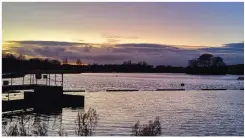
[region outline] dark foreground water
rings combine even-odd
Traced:
[[[186,91],[147,91],[145,87],[144,90],[133,92],[106,92],[102,90],[98,92],[72,93],[85,95],[85,105],[84,109],[63,108],[61,113],[57,114],[39,115],[33,113],[29,114],[37,121],[47,122],[50,129],[49,135],[57,135],[57,131],[62,124],[69,135],[74,135],[75,121],[78,110],[83,111],[87,111],[90,107],[95,109],[99,115],[99,120],[95,131],[95,135],[100,136],[107,136],[114,135],[127,136],[131,134],[132,129],[131,127],[139,120],[143,123],[148,123],[149,120],[154,120],[155,117],[159,116],[162,128],[162,135],[167,136],[204,136],[208,135],[217,136],[244,136],[244,90],[208,91],[192,90]],[[172,82],[173,86],[178,84],[184,80],[187,85],[186,87],[195,86],[203,87],[206,86],[212,87],[214,86],[218,87],[239,88],[243,87],[243,81],[238,81],[234,79],[238,76],[219,76],[215,81],[214,76],[204,76],[208,78],[192,80],[189,75],[184,78],[182,74],[183,79],[176,78],[168,79],[160,79],[156,76],[151,78],[148,76],[142,79],[138,77],[128,77],[124,76],[124,82],[126,83],[120,84],[123,86],[127,84],[129,86],[134,84],[137,86],[147,86],[152,87],[151,83],[159,81],[156,85],[162,84],[167,88],[169,85],[164,85],[161,81],[169,82],[169,84]],[[72,80],[65,85],[75,85],[74,89],[82,87],[88,89],[92,86],[91,91],[96,87],[100,87],[97,89],[104,89],[103,85],[116,86],[118,89],[119,81],[112,82],[117,79],[115,75],[113,79],[111,76],[106,77],[102,76],[107,74],[102,74],[100,82],[99,80],[99,76],[93,76],[94,74],[91,77],[85,76],[89,79],[81,81],[83,80],[76,76],[71,79],[72,75],[65,79],[66,81],[70,79]],[[3,117],[3,123],[11,121],[7,117]],[[153,82],[146,83],[145,79]],[[193,83],[187,82],[188,78]],[[129,82],[136,82],[134,83],[128,83]],[[221,82],[227,82],[222,84]]]

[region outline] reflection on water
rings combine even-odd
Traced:
[[[69,135],[74,135],[74,124],[78,111],[87,111],[90,107],[96,109],[99,116],[98,125],[95,134],[99,136],[106,135],[106,136],[115,135],[131,135],[132,127],[139,119],[143,123],[148,123],[149,120],[152,120],[159,115],[162,128],[162,135],[173,136],[194,136],[217,135],[221,136],[226,135],[242,136],[244,132],[244,92],[238,89],[243,89],[244,81],[235,80],[240,76],[234,75],[206,75],[166,74],[162,74],[122,73],[85,73],[83,74],[66,74],[64,77],[64,89],[85,89],[87,92],[81,94],[85,96],[85,109],[81,109],[63,108],[59,114],[38,114],[34,112],[28,113],[37,120],[47,122],[50,129],[49,135],[57,135],[58,127],[62,125]],[[108,88],[120,88],[141,89],[137,92],[104,92]],[[193,91],[152,91],[160,88],[172,88],[177,89],[181,88]],[[200,89],[209,89],[207,88],[226,89],[230,89],[225,91],[196,91]],[[23,98],[23,94],[10,95],[10,99]],[[14,79],[13,84],[22,83],[22,79]],[[3,123],[9,121],[8,116],[3,116]],[[181,82],[185,84],[185,87],[180,86]],[[6,95],[3,95],[3,99],[7,99]],[[27,79],[25,83],[29,83]],[[46,83],[41,81],[38,83]]]
[[[64,78],[65,83],[64,84],[65,89],[84,89],[89,92],[100,91],[105,91],[106,89],[113,88],[119,89],[122,88],[134,89],[138,89],[142,91],[150,91],[158,89],[184,89],[189,90],[212,89],[221,89],[238,90],[244,87],[244,81],[235,80],[240,76],[238,75],[198,75],[176,74],[159,73],[157,74],[151,73],[147,74],[143,73],[84,73],[78,75],[70,74],[66,74]],[[181,82],[185,84],[185,86],[181,86]]]
[[[159,116],[161,121],[163,135],[176,136],[211,135],[243,135],[243,105],[243,91],[190,91],[186,92],[142,92],[102,93],[86,93],[86,99],[85,108],[90,106],[96,109],[101,119],[98,128],[101,128],[102,130],[99,129],[98,135],[107,135],[109,134],[126,135],[130,134],[131,129],[130,127],[138,120],[146,123],[148,120],[152,120],[157,116]]]
[[[244,135],[244,92],[240,90],[235,91],[229,90],[231,91],[179,91],[163,92],[159,91],[157,92],[150,91],[128,92],[95,92],[93,93],[89,92],[83,93],[85,96],[85,108],[86,112],[90,107],[95,108],[99,116],[98,125],[94,134],[99,136],[106,135],[108,136],[113,135],[130,135],[132,130],[131,128],[139,119],[142,123],[146,123],[150,120],[152,120],[159,115],[162,128],[162,135],[173,136],[194,136],[217,135],[222,136],[227,135],[240,136]],[[47,133],[55,135],[58,127],[62,124],[69,135],[74,135],[74,124],[78,110],[84,110],[80,109],[63,108],[62,113],[53,115],[40,115],[35,117],[49,123],[50,128],[54,127],[55,128]],[[7,117],[3,117],[3,122],[8,121]],[[31,115],[35,116],[37,114],[33,113]],[[56,118],[56,123],[53,123]]]

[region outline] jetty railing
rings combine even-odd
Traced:
[[[50,86],[51,86],[53,82],[53,86],[62,86],[63,88],[64,81],[63,77],[64,71],[56,70],[51,71],[39,70],[34,70],[32,71],[26,72],[20,75],[21,74],[14,73],[4,74],[2,75],[3,81],[3,87],[9,85],[25,85],[30,84],[30,85],[34,84],[38,85],[39,84]],[[19,83],[18,84],[14,84],[13,80],[15,79],[17,78]],[[20,78],[22,78],[22,82],[20,82]],[[40,83],[41,82],[43,83]]]
[[[50,107],[55,108],[59,108],[65,106],[83,105],[84,103],[84,96],[70,95],[63,94],[64,77],[64,73],[69,73],[68,71],[56,70],[32,70],[34,71],[29,71],[22,74],[12,73],[2,75],[3,80],[6,79],[10,80],[10,86],[6,80],[5,81],[2,86],[2,92],[4,93],[8,93],[8,101],[2,100],[3,108],[5,111],[9,110],[24,109],[32,107],[39,110],[44,110],[42,109]],[[25,99],[11,100],[10,97],[10,93],[15,92],[20,94],[21,90],[25,90],[23,94],[24,98]],[[18,77],[18,82],[14,83],[13,79],[17,79]],[[32,91],[25,91],[27,90],[34,90]]]

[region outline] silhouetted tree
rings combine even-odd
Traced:
[[[222,58],[220,57],[216,57],[211,54],[202,54],[199,58],[190,60],[189,63],[189,65],[187,66],[194,67],[214,67],[225,66],[225,63],[224,63]]]
[[[16,58],[13,54],[7,53],[3,53],[2,57],[6,59],[16,59]]]
[[[18,58],[20,60],[26,60],[26,57],[24,55],[20,54]]]
[[[227,67],[222,58],[220,57],[216,57],[211,54],[203,54],[196,59],[189,60],[187,68],[187,73],[194,74],[226,74],[227,72]]]
[[[49,63],[50,61],[47,57],[46,59],[45,57],[44,62]]]
[[[144,61],[140,61],[139,63],[138,61],[138,65],[147,66],[148,64],[148,63]]]
[[[228,69],[228,74],[235,74],[240,75],[244,75],[244,64],[239,64],[235,65],[230,65]]]
[[[51,59],[33,58],[27,59],[22,56],[17,57],[12,54],[8,53],[3,53],[2,58],[2,73],[9,73],[14,72],[19,73],[23,73],[30,70],[67,70],[81,73],[82,72],[140,72],[149,73],[153,72],[160,73],[178,73],[201,74],[227,74],[225,73],[234,74],[244,74],[244,68],[243,64],[226,66],[222,58],[214,56],[210,54],[205,54],[195,59],[190,60],[187,67],[177,67],[167,66],[161,65],[154,67],[150,65],[144,61],[136,62],[138,63],[132,63],[132,61],[126,61],[121,64],[91,64],[86,66],[74,65],[69,64],[66,57],[62,62],[62,66],[60,60]]]
[[[52,59],[54,60],[49,61],[53,64],[60,65],[62,63],[58,60]]]
[[[204,54],[202,54],[199,58],[199,60],[206,61],[212,59],[214,56],[212,54],[206,53]]]
[[[215,57],[212,59],[211,66],[216,66],[217,67],[222,66],[226,66],[226,65],[221,57]]]
[[[76,64],[78,65],[82,65],[82,61],[79,59],[77,59]]]
[[[64,64],[68,64],[68,59],[66,58],[64,58],[62,63]]]
[[[132,61],[130,60],[126,61],[124,61],[123,64],[126,65],[131,65],[132,63]]]
[[[137,122],[132,128],[132,136],[160,136],[162,134],[160,121],[159,117],[156,117],[154,121],[153,123],[153,121],[149,121],[149,124],[146,124],[140,125],[140,121]]]

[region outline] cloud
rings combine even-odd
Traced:
[[[111,35],[102,35],[102,37],[104,37],[106,39],[138,39],[138,37],[134,36],[125,36]]]
[[[232,43],[224,44],[223,47],[213,48],[200,49],[204,51],[204,52],[208,52],[213,54],[217,56],[219,56],[223,58],[226,64],[239,64],[237,63],[243,64],[244,62],[244,42],[239,42],[241,43]]]
[[[85,46],[84,48],[84,52],[90,52],[90,51],[92,48],[92,46]]]
[[[199,57],[202,53],[210,53],[216,56],[219,56],[223,58],[225,63],[230,64],[240,64],[244,62],[244,42],[224,44],[223,46],[219,47],[211,47],[205,48],[197,46],[195,49],[186,49],[181,47],[177,45],[169,45],[144,43],[140,43],[134,44],[135,43],[121,44],[106,44],[108,45],[100,44],[83,43],[71,42],[49,41],[14,41],[17,46],[13,46],[7,50],[16,53],[20,53],[28,56],[35,57],[55,58],[61,60],[67,57],[70,62],[74,62],[78,59],[80,59],[85,63],[112,64],[117,63],[121,63],[126,60],[132,60],[133,62],[144,61],[148,62],[149,64],[158,65],[187,66],[188,60]]]
[[[107,43],[111,44],[110,43],[112,44],[121,42],[119,41],[121,40],[117,39],[109,38],[111,39],[107,39],[106,42]]]
[[[11,41],[9,42],[13,42],[21,44],[33,45],[48,46],[67,46],[82,45],[87,45],[87,43],[70,42],[56,41]]]
[[[216,53],[223,52],[230,53],[243,52],[244,50],[244,42],[240,42],[242,43],[234,43],[224,44],[224,45],[223,47],[209,48],[204,48],[201,50],[205,50],[209,52],[218,52]]]
[[[166,45],[154,44],[144,44],[146,43],[135,44],[131,43],[133,44],[119,44],[114,46],[116,47],[112,50],[115,52],[142,52],[142,53],[146,52],[150,53],[151,52],[156,52],[158,53],[163,52],[167,50],[168,51],[175,51],[179,48],[174,47],[170,45]]]
[[[46,46],[42,48],[39,48],[33,49],[34,52],[41,56],[48,57],[52,58],[53,56],[53,58],[58,57],[61,55],[62,56],[66,51],[66,49],[61,47],[54,47],[56,48]],[[69,54],[74,54],[72,53],[66,53]]]
[[[65,58],[67,58],[71,61],[76,61],[77,59],[81,59],[87,61],[89,61],[93,63],[101,63],[99,62],[107,63],[111,61],[126,60],[127,58],[125,57],[130,57],[129,55],[125,56],[125,54],[119,54],[121,55],[110,53],[109,54],[102,51],[106,51],[102,48],[96,48],[99,50],[95,51],[98,53],[93,53],[91,54],[89,53],[92,48],[92,46],[79,47],[72,45],[74,43],[72,43],[68,45],[70,46],[64,47],[66,46],[58,47],[59,46],[49,45],[50,46],[44,45],[43,47],[39,47],[31,49],[22,47],[18,49],[14,49],[20,53],[23,53],[24,55],[33,56],[33,57],[37,56],[47,58],[58,58],[61,60]],[[36,43],[30,43],[33,44],[38,44]]]
[[[105,35],[105,34],[101,36],[105,39],[106,39],[105,45],[106,44],[118,44],[121,40],[125,40],[132,39],[130,40],[134,39],[138,39],[138,37],[132,36],[125,36],[111,35]]]
[[[128,54],[127,56],[125,55],[119,55],[113,54],[107,55],[107,54],[105,55],[94,55],[90,56],[92,55],[80,56],[80,58],[81,58],[89,60],[100,61],[110,61],[108,62],[112,61],[116,61],[120,60],[118,61],[127,60]]]

